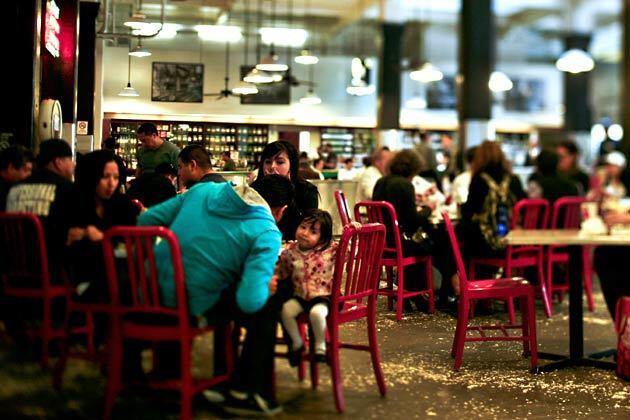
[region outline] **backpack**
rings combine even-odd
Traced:
[[[623,296],[618,299],[616,306],[615,328],[618,335],[617,358],[617,363],[616,374],[621,378],[630,382],[630,296]]]
[[[506,174],[498,185],[487,173],[481,173],[480,177],[485,181],[488,186],[488,192],[484,200],[482,211],[473,216],[473,221],[477,223],[484,239],[491,249],[496,250],[500,250],[506,248],[506,242],[504,238],[508,234],[514,204],[516,200],[510,189],[511,178],[511,174]]]

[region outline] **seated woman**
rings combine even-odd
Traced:
[[[464,237],[464,253],[466,258],[479,257],[500,257],[505,254],[506,244],[503,238],[509,229],[513,206],[519,200],[526,197],[519,178],[512,174],[510,165],[497,142],[485,141],[476,150],[471,169],[472,174],[467,201],[461,206],[461,213],[462,219],[458,227]]]
[[[119,176],[119,169],[113,154],[109,151],[101,150],[86,154],[79,162],[75,172],[79,199],[79,205],[74,216],[74,223],[68,234],[68,243],[70,252],[72,271],[71,278],[74,284],[87,283],[87,289],[81,288],[80,299],[91,302],[107,302],[109,298],[101,243],[105,231],[111,227],[121,225],[132,226],[136,224],[137,210],[128,197],[118,192]]]
[[[283,236],[283,240],[294,240],[296,230],[305,211],[318,208],[318,202],[319,196],[317,187],[304,179],[298,175],[299,165],[299,161],[298,152],[292,144],[283,140],[267,143],[261,154],[257,178],[252,184],[252,187],[256,188],[256,183],[263,177],[267,175],[276,174],[289,178],[292,182],[295,189],[295,198],[285,211],[281,220],[279,221],[278,226]]]
[[[411,150],[403,150],[394,155],[389,164],[389,174],[379,179],[374,188],[372,197],[373,201],[387,201],[395,208],[399,226],[404,255],[432,255],[434,265],[443,278],[450,279],[454,272],[452,258],[442,247],[446,246],[445,236],[433,228],[429,221],[431,209],[423,206],[419,212],[416,205],[416,194],[411,180],[420,171],[421,163],[419,155]],[[405,290],[423,290],[423,270],[419,269],[418,264],[405,267]],[[441,285],[440,276],[434,275],[433,284],[434,289],[439,289]],[[387,242],[392,244],[394,239],[391,235],[391,230],[388,226],[387,233]],[[420,304],[420,300],[416,300],[416,305]]]

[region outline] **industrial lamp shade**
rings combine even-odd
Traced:
[[[240,81],[232,90],[233,94],[247,95],[256,94],[258,93],[258,89],[255,84],[249,83],[244,81]]]
[[[505,73],[497,71],[492,72],[488,83],[489,89],[493,92],[503,92],[511,90],[513,87],[513,83],[509,77]]]
[[[571,49],[566,51],[560,56],[556,62],[556,66],[558,70],[574,74],[591,71],[594,67],[594,61],[588,52],[580,49]]]
[[[280,60],[277,54],[272,51],[270,54],[262,58],[260,62],[256,65],[256,69],[264,71],[279,72],[288,70],[288,65]]]
[[[322,101],[320,97],[316,95],[312,89],[310,90],[309,90],[307,94],[299,100],[301,104],[308,105],[316,105],[321,104]]]
[[[429,62],[427,62],[417,69],[410,72],[409,76],[412,80],[424,83],[428,83],[438,81],[443,79],[443,73]]]
[[[261,71],[254,67],[243,79],[243,81],[248,83],[259,84],[270,83],[274,82],[274,77],[265,71]]]
[[[140,58],[151,56],[152,54],[147,48],[142,45],[141,41],[139,41],[137,45],[128,53],[131,57],[132,56]]]
[[[131,85],[129,81],[126,86],[121,89],[121,90],[118,94],[118,96],[127,97],[136,97],[140,96],[139,92],[134,88]]]
[[[319,62],[319,58],[318,57],[311,54],[310,50],[306,49],[303,49],[298,56],[295,57],[294,60],[296,63],[304,65],[313,65],[318,63]]]

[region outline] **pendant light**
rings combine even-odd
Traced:
[[[492,92],[503,92],[511,90],[513,87],[513,83],[509,77],[504,73],[500,71],[495,71],[491,73],[488,85]]]
[[[146,15],[142,11],[142,0],[138,0],[138,7],[124,23],[124,25],[134,30],[142,30],[146,28],[150,25],[146,20]]]
[[[264,71],[275,72],[280,72],[288,70],[288,65],[284,63],[275,51],[273,42],[270,46],[270,50],[269,54],[261,59],[256,66],[256,69]],[[272,8],[272,27],[275,27],[275,0],[271,0]]]
[[[243,64],[247,66],[248,55],[249,51],[249,31],[250,27],[249,22],[250,17],[249,0],[245,0],[245,9],[244,48],[244,57]],[[249,95],[258,93],[258,89],[254,83],[248,81],[244,80],[239,81],[236,85],[232,90],[233,93],[243,95]]]
[[[301,50],[299,55],[294,58],[294,61],[299,64],[306,65],[313,65],[319,63],[319,58],[311,53],[310,48],[306,47]],[[303,17],[303,21],[305,26],[307,21],[306,15],[308,10],[310,9],[310,0],[306,0],[305,5]]]
[[[316,105],[321,104],[322,101],[320,97],[316,95],[313,88],[314,84],[313,80],[314,78],[314,66],[309,66],[309,89],[306,95],[299,100],[301,104],[310,105]]]
[[[558,70],[574,74],[591,71],[594,67],[594,61],[590,54],[584,50],[575,48],[564,51],[555,64]]]
[[[140,58],[151,56],[152,54],[147,48],[142,45],[142,42],[140,37],[138,37],[138,44],[134,48],[130,50],[128,54],[135,57]]]
[[[357,20],[355,34],[355,41],[354,52],[358,54],[351,61],[351,80],[350,84],[346,89],[346,93],[353,96],[363,96],[373,94],[375,91],[375,86],[369,83],[369,72],[370,66],[367,65],[368,60],[363,57],[362,42],[363,38],[360,24]],[[358,0],[358,10],[365,10],[363,0]]]
[[[118,96],[127,97],[136,97],[140,96],[138,91],[134,88],[131,86],[130,79],[131,57],[132,56],[128,54],[128,81],[126,86],[122,88],[120,92],[119,91]]]
[[[271,83],[274,82],[272,75],[262,70],[257,69],[256,66],[243,78],[243,81],[250,83],[259,84]],[[260,30],[262,23],[262,0],[258,0],[258,11],[257,9],[258,16],[258,29]],[[261,46],[260,35],[261,34],[257,34],[257,46],[256,48],[257,64],[260,60]]]
[[[427,10],[426,28],[422,23],[422,7],[420,11],[421,15],[419,32],[420,38],[419,43],[421,60],[420,61],[420,65],[418,66],[410,72],[409,76],[412,80],[424,83],[429,83],[438,81],[443,79],[443,73],[427,59],[426,59],[424,51],[424,35],[430,24],[430,10]]]

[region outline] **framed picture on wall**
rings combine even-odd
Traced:
[[[159,62],[152,62],[152,80],[151,97],[152,101],[167,102],[186,102],[199,103],[203,102],[203,87],[204,65],[197,63],[181,63]]]

